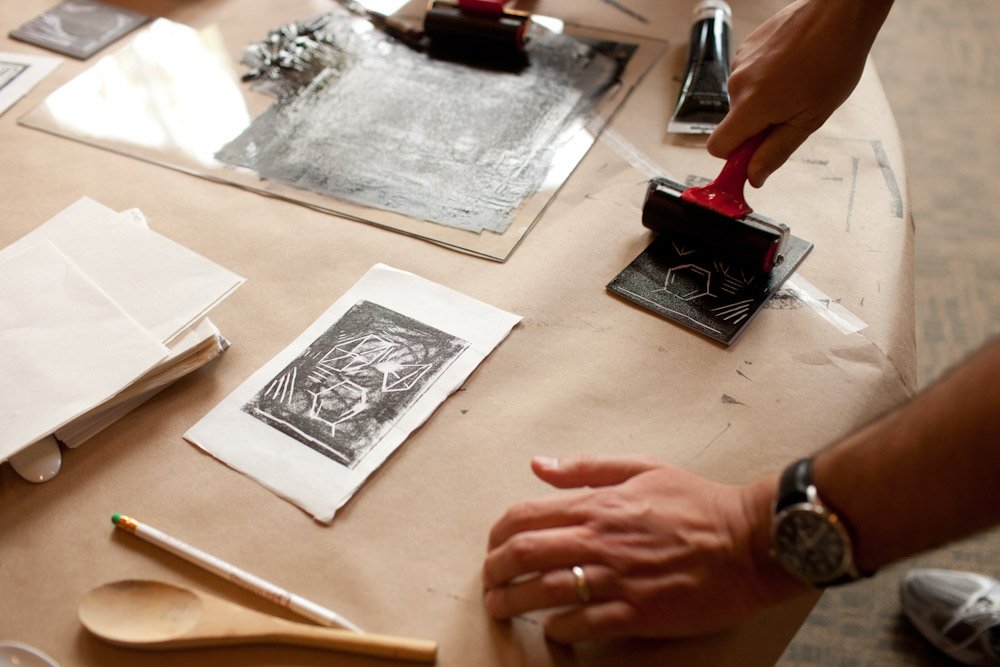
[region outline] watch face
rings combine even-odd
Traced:
[[[839,524],[826,513],[812,508],[798,509],[792,507],[783,514],[775,527],[774,544],[776,559],[791,573],[810,583],[818,584],[830,582],[843,574],[848,546],[847,538]]]

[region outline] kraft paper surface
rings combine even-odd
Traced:
[[[542,0],[533,9],[612,30],[666,39],[671,47],[645,78],[508,261],[501,264],[19,126],[15,121],[92,63],[66,62],[1,118],[0,246],[9,244],[84,195],[117,210],[139,207],[159,232],[248,279],[238,291],[212,312],[212,320],[233,344],[224,357],[168,388],[65,457],[61,472],[49,483],[31,486],[6,466],[0,469],[0,635],[35,645],[65,666],[270,665],[383,665],[385,661],[275,646],[148,652],[113,647],[87,634],[77,621],[76,604],[88,589],[120,578],[153,578],[188,585],[287,619],[293,615],[126,534],[116,534],[108,518],[123,512],[344,615],[370,631],[437,640],[440,665],[770,665],[776,661],[815,601],[807,597],[768,611],[721,635],[676,642],[618,642],[569,648],[544,642],[537,614],[497,624],[482,609],[480,574],[489,527],[514,501],[554,492],[532,477],[528,466],[531,455],[640,453],[653,455],[722,482],[749,482],[833,441],[907,399],[915,387],[912,280],[912,229],[900,140],[876,72],[869,65],[855,94],[760,190],[747,193],[752,206],[816,246],[797,272],[822,294],[868,326],[847,334],[797,297],[781,291],[729,349],[608,294],[604,286],[651,241],[639,215],[650,167],[680,182],[717,175],[722,163],[705,152],[703,142],[665,134],[686,59],[691,2],[638,0],[628,3],[646,22],[601,1]],[[525,318],[509,336],[384,464],[327,526],[182,440],[187,430],[297,336],[375,263],[391,265]],[[233,0],[167,0],[134,4],[178,22],[205,26],[226,15],[239,34],[256,35],[277,24],[320,13],[330,2],[247,0],[233,13]],[[734,5],[734,42],[783,5],[771,0]],[[0,24],[9,29],[50,7],[49,0],[0,4]],[[42,52],[5,39],[0,51]],[[245,44],[225,44],[235,61]]]

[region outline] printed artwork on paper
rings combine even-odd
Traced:
[[[360,300],[242,406],[242,411],[329,458],[351,468],[355,467],[407,410],[468,346],[467,342],[375,303]]]

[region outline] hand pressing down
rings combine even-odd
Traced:
[[[776,480],[768,479],[746,487],[719,484],[653,459],[625,457],[551,459],[539,457],[531,461],[534,474],[557,488],[578,490],[524,501],[510,508],[493,527],[483,571],[486,610],[496,619],[505,619],[534,610],[554,609],[545,621],[545,634],[555,641],[572,642],[620,637],[676,637],[709,633],[733,626],[763,607],[806,589],[772,562],[767,553],[769,520]]]
[[[847,99],[859,81],[874,40],[891,7],[892,0],[795,0],[749,34],[737,49],[729,82],[731,109],[709,138],[707,148],[713,156],[725,158],[747,139],[770,127],[772,131],[753,156],[748,169],[750,184],[758,188]]]

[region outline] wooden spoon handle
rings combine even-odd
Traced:
[[[369,633],[357,633],[339,629],[312,627],[304,627],[283,630],[268,634],[267,639],[275,642],[303,646],[335,649],[350,653],[390,658],[415,662],[435,662],[438,645],[435,641]]]

